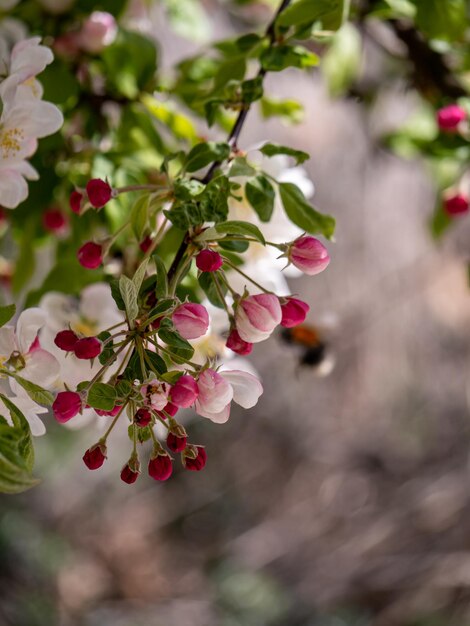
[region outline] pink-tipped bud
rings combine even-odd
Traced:
[[[281,308],[278,297],[272,294],[264,294],[264,293],[246,297],[241,299],[236,308],[235,320],[236,324],[236,328],[241,339],[249,343],[256,343],[264,340],[268,338],[276,327],[280,324],[282,316]]]
[[[451,132],[456,131],[461,122],[467,118],[467,113],[460,105],[452,104],[439,109],[437,113],[437,122],[440,129],[444,131]]]
[[[51,233],[59,235],[64,234],[67,230],[68,222],[64,214],[60,210],[56,209],[48,209],[43,215],[43,225],[45,230]]]
[[[193,377],[189,375],[182,375],[170,390],[169,398],[173,404],[180,408],[188,408],[195,402],[199,394],[199,392],[197,384]]]
[[[157,415],[162,419],[166,420],[168,415],[171,417],[175,416],[178,411],[178,407],[170,402],[168,402],[162,410],[156,410]]]
[[[140,248],[142,252],[146,253],[149,249],[153,242],[153,240],[148,234],[139,244],[139,248]]]
[[[183,463],[186,469],[193,471],[200,471],[205,467],[207,459],[207,454],[205,450],[202,446],[197,446],[189,445],[186,449],[183,455]]]
[[[83,460],[88,469],[93,470],[100,468],[103,464],[107,457],[107,450],[106,445],[102,444],[97,444],[86,451],[83,457]]]
[[[137,410],[134,416],[134,421],[138,426],[143,428],[147,426],[152,422],[152,416],[151,411],[145,408],[141,408]]]
[[[115,18],[110,13],[102,11],[93,11],[85,21],[79,34],[79,41],[82,49],[93,54],[100,53],[105,47],[109,45],[115,40],[117,33],[117,26]]]
[[[171,451],[175,453],[181,452],[186,448],[187,440],[187,435],[179,436],[173,432],[169,432],[166,440],[167,446]]]
[[[131,467],[129,463],[128,463],[122,468],[121,472],[120,477],[122,481],[128,484],[132,484],[135,483],[139,476],[139,471]]]
[[[101,208],[111,199],[112,195],[112,189],[110,185],[106,182],[100,179],[92,179],[87,183],[86,188],[88,199],[91,205],[95,208]]]
[[[85,360],[90,359],[96,358],[100,354],[102,349],[102,345],[100,341],[95,337],[87,337],[78,340],[74,348],[74,353],[77,358]]]
[[[94,409],[96,413],[100,416],[104,416],[108,417],[109,416],[113,417],[117,415],[122,408],[122,406],[120,405],[116,405],[113,409],[109,411],[105,411],[100,409]]]
[[[83,195],[79,192],[75,190],[71,193],[69,201],[70,207],[73,212],[77,214],[80,214],[82,205]]]
[[[61,423],[65,423],[78,414],[82,408],[82,399],[78,393],[69,391],[65,391],[57,394],[56,398],[52,406],[55,419]]]
[[[79,340],[78,336],[71,330],[64,330],[59,332],[58,332],[54,340],[55,345],[60,349],[67,352],[74,351],[76,345]]]
[[[307,314],[310,308],[308,304],[294,297],[289,297],[282,305],[281,303],[282,317],[281,324],[283,327],[290,328],[298,325],[304,322]]]
[[[209,324],[209,316],[207,311],[203,305],[191,302],[187,302],[177,307],[172,316],[172,320],[177,331],[185,339],[195,339],[200,337],[207,332]]]
[[[253,348],[253,343],[248,342],[243,340],[240,336],[236,328],[233,328],[230,333],[226,343],[226,347],[236,353],[240,355],[247,355],[251,353]]]
[[[80,264],[84,267],[88,269],[96,269],[102,264],[103,260],[102,253],[103,255],[103,250],[101,245],[93,242],[87,242],[77,251],[77,257]]]
[[[173,468],[172,460],[168,454],[163,452],[163,453],[158,454],[155,458],[151,458],[148,465],[148,472],[151,477],[156,480],[163,481],[167,480],[171,476]]]
[[[453,216],[467,213],[469,209],[469,200],[467,196],[461,193],[457,193],[455,195],[448,197],[444,200],[444,207],[445,211],[448,215]]]
[[[299,269],[307,275],[315,275],[323,271],[328,266],[330,259],[327,249],[320,241],[313,237],[309,236],[302,236],[290,244],[288,252],[288,259]]]
[[[203,249],[197,256],[196,260],[196,264],[199,270],[203,272],[212,272],[216,271],[221,268],[223,264],[223,260],[221,256],[218,252],[208,249]]]

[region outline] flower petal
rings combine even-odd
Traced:
[[[246,409],[251,408],[257,404],[259,398],[263,392],[263,387],[260,381],[254,376],[246,371],[236,370],[227,370],[221,372],[221,375],[229,382],[233,389],[233,400],[242,407]]]

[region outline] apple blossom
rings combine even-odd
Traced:
[[[177,307],[173,313],[172,320],[177,331],[185,339],[197,339],[207,332],[209,325],[209,317],[207,311],[203,305],[190,302],[186,302]]]
[[[276,327],[280,324],[282,317],[281,308],[278,297],[273,294],[267,294],[263,293],[241,298],[237,305],[235,317],[236,327],[238,333],[241,339],[249,343],[256,343],[264,340],[268,338]]]
[[[85,51],[96,54],[102,51],[105,47],[109,45],[115,40],[117,33],[117,25],[115,19],[110,13],[102,11],[93,11],[85,21],[79,34],[79,41],[81,46]]]
[[[304,273],[308,275],[315,275],[323,271],[328,266],[330,259],[327,249],[318,239],[310,236],[301,236],[289,245],[287,254],[289,261]]]
[[[157,379],[152,379],[141,387],[141,394],[148,406],[155,410],[160,410],[164,409],[168,402],[168,391],[165,384],[163,384]]]

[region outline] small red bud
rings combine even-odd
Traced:
[[[153,243],[153,239],[148,235],[140,242],[139,246],[142,252],[146,253],[152,244]]]
[[[178,407],[183,408],[188,408],[195,402],[199,394],[199,390],[196,382],[192,376],[186,374],[181,376],[171,389],[169,397],[172,403]]]
[[[170,402],[168,403],[167,403],[162,411],[155,411],[159,417],[165,420],[168,416],[164,414],[166,413],[172,417],[178,412],[178,407]]]
[[[226,347],[238,354],[243,355],[247,355],[251,353],[253,348],[253,343],[248,342],[243,340],[240,336],[237,330],[234,327],[231,331],[226,343]]]
[[[469,200],[467,196],[460,193],[455,194],[455,195],[448,197],[444,200],[444,208],[447,214],[451,216],[467,213],[469,209]]]
[[[138,470],[131,468],[128,462],[122,469],[120,476],[121,480],[127,484],[131,484],[135,483],[138,477],[140,472]]]
[[[100,354],[102,349],[102,345],[100,341],[95,337],[86,337],[78,340],[74,348],[74,353],[77,358],[85,360],[90,359],[96,358]]]
[[[179,436],[174,433],[170,431],[168,434],[166,442],[168,447],[171,451],[176,453],[181,452],[186,448],[187,440],[187,436]]]
[[[81,193],[77,191],[73,191],[70,196],[69,202],[71,210],[76,214],[80,214],[81,209],[81,205],[83,197]]]
[[[107,457],[106,455],[107,451],[106,445],[102,444],[97,444],[86,451],[83,457],[84,464],[91,470],[99,469],[103,464]]]
[[[86,188],[87,194],[91,205],[96,208],[101,208],[111,199],[112,195],[112,189],[108,183],[100,179],[92,179],[87,183]]]
[[[103,260],[102,256],[103,250],[101,245],[90,241],[85,243],[77,252],[77,257],[80,264],[84,267],[88,269],[96,269],[102,264]]]
[[[150,459],[148,466],[148,472],[151,477],[156,480],[163,481],[167,480],[171,476],[173,468],[172,461],[169,455],[165,453],[159,454],[154,458]]]
[[[143,428],[147,426],[151,423],[152,419],[152,414],[148,409],[144,408],[139,408],[134,417],[134,423]]]
[[[291,328],[304,322],[309,309],[309,305],[299,299],[292,297],[288,297],[282,305],[281,303],[282,316],[281,325],[287,328]]]
[[[222,267],[223,263],[223,259],[219,253],[215,251],[208,249],[203,249],[197,256],[196,260],[196,264],[199,270],[203,272],[212,272],[216,271]]]
[[[94,409],[96,413],[100,416],[110,416],[114,417],[118,414],[122,407],[121,405],[116,405],[113,409],[109,411],[105,411],[100,409]]]
[[[188,454],[183,454],[183,463],[186,469],[193,471],[200,471],[205,467],[207,459],[207,454],[204,448],[200,446],[187,446],[186,451],[194,453],[195,452],[197,456],[194,459],[187,455]]]
[[[56,398],[52,406],[55,419],[61,423],[65,423],[78,414],[82,408],[82,401],[80,396],[77,392],[65,391],[57,394]]]
[[[67,220],[65,216],[60,210],[56,209],[48,209],[43,215],[43,223],[44,229],[51,233],[58,234],[64,233],[67,229],[68,224]]]
[[[59,332],[58,332],[54,340],[55,345],[60,349],[69,352],[74,350],[76,345],[79,340],[78,336],[71,330],[64,330]]]

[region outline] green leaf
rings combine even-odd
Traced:
[[[161,315],[173,307],[175,300],[172,298],[161,298],[158,302],[154,308],[147,314],[149,318]]]
[[[88,392],[87,401],[91,407],[107,411],[111,411],[115,407],[117,395],[115,388],[111,385],[99,382],[95,382]]]
[[[305,152],[288,147],[271,143],[266,143],[259,149],[263,154],[269,157],[277,155],[286,155],[294,158],[297,165],[301,164],[310,158],[309,154]]]
[[[122,297],[129,322],[131,323],[135,320],[138,315],[139,310],[137,300],[137,293],[134,282],[126,276],[122,275],[119,280],[119,286],[120,292]]]
[[[259,217],[261,221],[268,222],[271,218],[274,209],[275,193],[274,189],[268,179],[264,175],[259,175],[248,181],[245,187],[245,194],[248,201]]]
[[[98,357],[100,364],[104,365],[109,362],[111,362],[111,359],[114,354],[113,345],[113,340],[108,341],[112,334],[107,331],[103,331],[96,336],[102,343],[103,341],[104,346],[101,352]]]
[[[111,294],[119,310],[125,311],[125,304],[121,294],[120,287],[118,279],[113,279],[110,283]]]
[[[228,235],[239,235],[252,237],[264,245],[266,243],[263,235],[257,226],[248,222],[234,220],[220,223],[215,226],[215,230],[220,233],[224,233]]]
[[[142,444],[151,439],[151,429],[149,425],[145,427],[136,427],[136,433],[137,441]],[[133,441],[134,435],[134,430],[135,426],[131,423],[128,427],[128,435],[132,442]]]
[[[299,0],[286,8],[279,16],[276,21],[276,26],[295,27],[308,25],[312,25],[314,22],[321,21],[323,30],[336,30],[341,26],[343,19],[343,13],[345,12],[344,1],[340,0]]]
[[[207,41],[210,36],[210,21],[201,3],[197,0],[163,0],[166,7],[168,19],[172,30],[179,35],[187,39],[200,43]]]
[[[187,157],[185,168],[187,172],[193,172],[203,168],[209,164],[214,162],[218,162],[227,159],[230,153],[230,148],[227,143],[207,142],[202,142],[193,147]]]
[[[166,373],[167,369],[165,362],[162,357],[155,352],[145,349],[146,362],[151,364],[151,367],[154,372],[155,373],[160,375]]]
[[[218,242],[219,246],[225,250],[239,253],[243,253],[247,250],[249,246],[249,242],[245,241],[224,241],[222,240]]]
[[[130,217],[130,222],[134,233],[138,241],[141,241],[146,229],[148,218],[148,213],[150,197],[149,195],[144,195],[137,198],[131,210]]]
[[[164,328],[158,331],[158,336],[167,346],[171,352],[185,360],[190,360],[194,353],[194,349],[189,342],[184,339],[175,331]]]
[[[465,0],[412,0],[417,9],[415,20],[418,27],[430,38],[441,39],[452,41],[463,37],[468,25],[467,9]]]
[[[330,239],[333,237],[335,226],[335,219],[329,215],[325,215],[317,211],[308,203],[300,189],[292,183],[279,183],[279,189],[282,202],[286,213],[291,221],[305,231],[311,234],[321,234]]]
[[[215,278],[212,272],[201,272],[198,278],[198,281],[201,288],[204,292],[211,304],[221,309],[225,308],[224,305],[224,301],[220,298],[215,282]],[[227,287],[223,281],[219,281],[220,289],[224,296],[227,291]]]
[[[361,38],[356,28],[351,23],[345,23],[333,38],[332,42],[322,60],[322,73],[326,78],[329,90],[332,97],[337,97],[345,93],[351,85],[359,73],[362,54],[361,46],[362,48]]]
[[[261,54],[260,61],[264,70],[272,72],[281,71],[289,67],[294,67],[302,69],[318,65],[320,57],[301,46],[293,46],[283,45],[268,48]]]
[[[134,275],[132,281],[135,287],[136,293],[138,295],[142,285],[145,275],[149,259],[145,258],[139,266]]]
[[[40,386],[25,379],[18,375],[19,374],[11,373],[10,374],[25,390],[31,399],[38,404],[47,406],[51,406],[53,402],[54,398],[53,394]]]
[[[157,298],[166,298],[168,295],[168,282],[167,271],[164,263],[162,259],[155,253],[152,258],[153,258],[156,267],[157,279],[156,287],[155,291]]]
[[[252,79],[246,80],[241,83],[241,89],[242,93],[241,96],[242,102],[246,104],[250,104],[262,98],[263,94],[263,77],[259,76]]]
[[[295,100],[289,99],[284,99],[270,98],[265,95],[261,101],[261,112],[264,118],[279,117],[284,124],[298,124],[304,119],[304,109],[301,103]]]
[[[255,168],[254,168],[247,162],[245,157],[236,157],[231,163],[231,165],[229,173],[229,177],[253,176],[256,172]]]
[[[16,311],[16,305],[14,304],[9,304],[11,305],[1,306],[0,309],[0,327],[1,327],[8,323],[13,316],[15,315]]]

